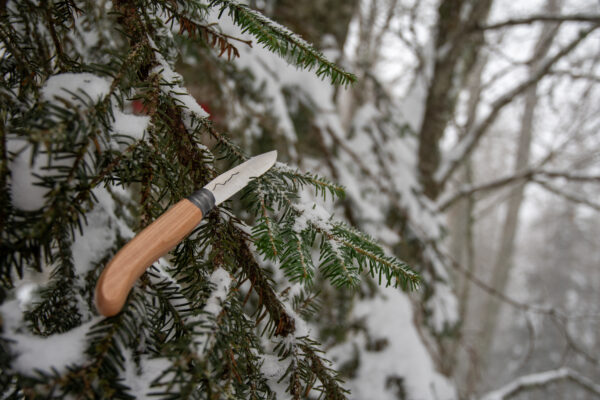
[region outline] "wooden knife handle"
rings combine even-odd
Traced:
[[[95,300],[97,308],[101,314],[108,317],[116,314],[121,310],[134,283],[152,263],[172,249],[181,241],[199,224],[203,217],[203,213],[199,207],[187,199],[183,199],[173,206],[138,234],[119,251],[104,269],[97,283],[95,294]]]

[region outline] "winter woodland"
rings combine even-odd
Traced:
[[[600,399],[600,4],[594,0],[312,0],[98,0],[0,1],[0,230],[0,398],[142,398],[415,399]],[[178,201],[247,157],[278,149],[278,163],[269,172],[211,213],[185,241],[159,260],[136,283],[121,314],[103,319],[94,307],[93,290],[102,268],[129,239]]]

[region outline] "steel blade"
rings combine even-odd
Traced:
[[[277,158],[277,151],[271,151],[260,155],[253,157],[234,168],[220,175],[205,186],[205,188],[211,191],[215,198],[215,205],[218,205],[228,199],[248,184],[253,179],[262,175],[273,166]]]

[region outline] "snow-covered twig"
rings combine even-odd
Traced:
[[[484,395],[481,400],[502,400],[511,398],[523,391],[544,386],[557,381],[568,380],[580,386],[587,391],[600,397],[600,385],[595,384],[594,382],[569,368],[564,367],[559,369],[522,376],[518,378],[499,389]]]

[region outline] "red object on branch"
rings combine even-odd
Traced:
[[[209,119],[213,120],[213,115],[212,111],[208,105],[209,104],[203,103],[201,103],[197,101],[200,106],[209,114]]]
[[[133,100],[132,103],[133,114],[147,114],[147,109],[144,105],[142,101],[138,100]]]

